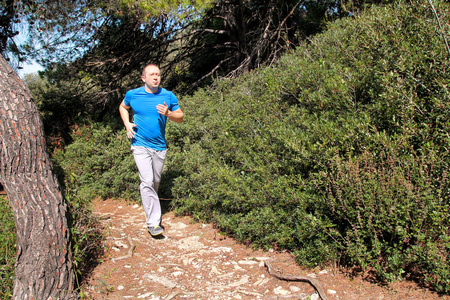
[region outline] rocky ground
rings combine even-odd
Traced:
[[[116,200],[96,201],[93,208],[95,214],[99,216],[105,228],[105,255],[82,289],[85,299],[196,299],[200,300],[225,299],[322,299],[368,300],[373,299],[450,299],[450,296],[440,296],[433,292],[419,287],[411,282],[400,282],[387,286],[381,286],[370,283],[359,277],[350,278],[338,269],[333,267],[322,269],[307,269],[297,266],[291,254],[272,251],[254,250],[237,242],[231,238],[223,236],[209,224],[194,223],[190,217],[178,217],[167,211],[163,217],[163,224],[167,233],[159,239],[152,238],[147,232],[144,220],[143,207]],[[324,295],[320,296],[309,282],[282,280],[269,274],[266,261],[272,266],[272,273],[283,276],[315,278],[322,289]]]

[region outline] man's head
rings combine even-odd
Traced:
[[[142,72],[142,76],[141,78],[145,84],[147,90],[148,88],[151,92],[155,92],[159,87],[159,86],[161,79],[160,74],[160,70],[158,66],[154,64],[150,64],[145,67],[144,68]]]

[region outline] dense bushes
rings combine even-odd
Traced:
[[[72,135],[73,143],[53,155],[58,176],[65,189],[65,193],[76,200],[72,202],[84,205],[94,199],[119,198],[140,203],[138,171],[132,154],[130,141],[126,136],[125,130],[121,131],[115,131],[109,126],[94,123],[90,125],[77,128]],[[167,161],[159,189],[160,197],[172,197],[171,192],[172,182],[179,174],[171,166],[171,155],[178,150],[174,144],[169,152]],[[169,128],[177,125],[169,124]],[[170,144],[172,139],[168,138]]]
[[[65,188],[67,193],[80,198],[83,201],[89,201],[98,197],[102,199],[109,197],[139,198],[139,191],[136,187],[139,181],[137,170],[130,149],[130,141],[121,133],[116,133],[109,127],[103,127],[98,124],[93,125],[81,127],[74,131],[73,136],[74,142],[62,151],[57,152],[54,156],[55,161],[62,169],[61,175],[65,177],[60,181],[65,183]]]
[[[448,140],[450,107],[448,85],[450,81],[448,55],[431,8],[424,3],[374,8],[361,18],[342,20],[331,24],[329,30],[282,59],[277,67],[259,70],[233,81],[227,80],[217,82],[214,89],[200,91],[182,102],[187,113],[186,124],[171,133],[179,152],[173,156],[173,166],[181,176],[176,179],[172,191],[177,196],[176,211],[211,221],[243,241],[250,241],[256,246],[281,248],[295,252],[299,261],[310,265],[327,263],[332,260],[374,271],[380,280],[391,280],[409,276],[420,277],[439,291],[449,292],[450,269],[448,264],[449,238],[448,233],[449,217]],[[440,18],[448,18],[449,6],[438,2]]]
[[[251,243],[257,247],[285,249],[293,252],[302,264],[315,265],[336,262],[342,265],[355,266],[374,273],[381,280],[393,280],[408,277],[419,279],[440,291],[450,292],[449,241],[449,220],[448,135],[450,131],[449,66],[448,55],[430,6],[426,2],[373,8],[361,17],[338,21],[330,25],[327,31],[281,59],[276,67],[257,70],[238,79],[217,81],[212,89],[200,90],[192,96],[181,99],[180,103],[186,115],[184,124],[169,125],[168,132],[170,149],[165,171],[163,194],[174,197],[175,211],[209,221],[242,241]],[[68,188],[80,197],[119,197],[138,200],[138,180],[128,142],[123,132],[116,133],[108,128],[93,126],[84,129],[60,157]],[[436,2],[440,17],[447,20],[450,10],[448,3]]]

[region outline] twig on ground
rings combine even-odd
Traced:
[[[128,237],[128,242],[129,240],[130,247],[128,251],[127,255],[122,256],[117,258],[112,258],[111,261],[114,262],[118,260],[126,259],[127,258],[131,258],[133,256],[133,252],[135,248],[136,247],[131,238],[132,237]]]
[[[274,277],[281,280],[292,281],[298,281],[307,282],[313,286],[318,293],[322,300],[328,300],[328,299],[323,289],[318,280],[315,279],[307,276],[300,276],[282,275],[276,274],[272,269],[272,265],[271,265],[269,260],[266,260],[264,263],[267,269],[269,274]]]

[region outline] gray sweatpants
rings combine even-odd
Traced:
[[[147,227],[150,227],[160,225],[161,221],[161,207],[158,195],[157,193],[165,160],[166,150],[158,151],[150,148],[139,146],[132,146],[131,149],[138,169],[141,182],[140,185],[140,192],[146,218]]]

